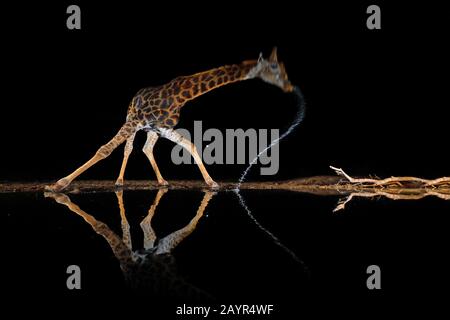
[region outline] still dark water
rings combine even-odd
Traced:
[[[22,193],[0,194],[2,238],[2,290],[8,301],[21,301],[24,305],[41,299],[48,302],[81,307],[85,303],[103,304],[103,308],[114,312],[117,303],[123,306],[136,301],[145,306],[147,314],[157,311],[165,317],[175,316],[175,307],[186,302],[192,305],[233,303],[244,304],[274,304],[277,315],[298,314],[309,307],[319,312],[333,305],[342,310],[354,310],[355,304],[375,310],[395,306],[400,308],[399,298],[422,300],[429,296],[444,297],[437,293],[447,280],[449,232],[448,225],[450,202],[430,197],[415,201],[395,201],[384,199],[354,199],[343,211],[332,213],[339,196],[321,196],[285,191],[241,191],[242,195],[257,222],[278,238],[280,245],[254,222],[239,203],[234,192],[169,191],[165,192],[149,191],[126,191],[123,195],[123,211],[119,207],[120,193],[91,193],[62,195],[57,199],[45,198],[43,193]],[[68,290],[66,286],[68,265],[78,265],[81,270],[81,290]],[[374,264],[381,268],[381,290],[367,290],[367,267]]]

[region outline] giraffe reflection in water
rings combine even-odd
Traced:
[[[70,200],[66,194],[47,192],[44,196],[52,198],[57,202],[66,206],[72,211],[84,219],[96,233],[100,235],[107,241],[119,263],[128,286],[138,290],[143,289],[154,297],[208,301],[213,299],[208,293],[187,282],[177,274],[175,260],[171,253],[174,248],[194,231],[209,202],[216,193],[211,191],[206,191],[195,215],[186,226],[158,240],[152,226],[152,218],[161,199],[167,191],[166,187],[159,190],[146,216],[140,223],[144,237],[143,249],[133,251],[129,224],[126,216],[123,198],[123,191],[116,192],[121,218],[122,236],[121,238],[104,223],[96,219]]]

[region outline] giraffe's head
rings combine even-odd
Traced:
[[[277,86],[281,88],[284,92],[289,92],[293,91],[294,87],[290,82],[286,71],[283,63],[278,61],[277,54],[277,47],[273,48],[273,49],[269,59],[264,59],[261,54],[257,63],[257,67],[259,71],[258,76],[260,78],[264,81]]]

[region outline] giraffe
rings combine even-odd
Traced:
[[[194,144],[173,129],[178,123],[181,109],[186,103],[212,90],[222,86],[240,81],[257,78],[276,86],[289,93],[295,89],[289,80],[283,63],[278,61],[276,48],[274,48],[269,58],[265,60],[261,53],[257,60],[246,60],[239,64],[227,65],[191,75],[178,77],[166,84],[161,86],[144,88],[138,91],[132,99],[127,112],[126,121],[115,136],[107,143],[99,148],[93,157],[66,177],[62,178],[52,185],[45,188],[49,191],[58,192],[63,190],[77,177],[92,166],[110,155],[121,143],[125,142],[123,159],[119,175],[116,181],[116,186],[122,186],[128,159],[133,149],[133,143],[136,133],[141,130],[147,132],[147,139],[142,150],[148,158],[155,173],[159,185],[166,186],[169,184],[162,176],[153,154],[154,146],[159,137],[166,138],[188,150],[194,159],[207,185],[212,188],[218,188],[218,184],[210,177]]]
[[[216,193],[210,190],[204,191],[204,195],[195,215],[187,225],[162,238],[158,238],[152,227],[152,219],[161,200],[168,188],[161,188],[158,192],[145,217],[140,224],[144,236],[143,243],[143,249],[133,250],[130,229],[123,200],[123,190],[116,191],[121,220],[122,238],[118,235],[105,224],[83,210],[79,206],[72,202],[68,196],[62,193],[46,192],[45,196],[53,199],[58,203],[64,205],[71,211],[84,219],[96,233],[102,236],[107,242],[119,263],[127,285],[135,290],[141,289],[154,297],[160,297],[180,299],[190,299],[194,301],[213,300],[213,297],[203,290],[189,283],[177,274],[174,258],[171,252],[187,237],[195,230],[209,203]]]

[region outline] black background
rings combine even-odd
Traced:
[[[267,56],[274,45],[278,46],[280,60],[285,62],[291,81],[302,89],[307,103],[307,117],[298,130],[280,144],[280,173],[273,177],[260,177],[255,169],[249,179],[286,179],[321,174],[330,174],[329,165],[341,166],[353,175],[415,175],[429,178],[448,175],[448,94],[448,20],[443,9],[436,4],[370,2],[350,3],[319,2],[225,3],[198,4],[186,3],[120,3],[77,1],[82,11],[82,30],[67,30],[65,10],[72,2],[23,4],[1,5],[2,61],[2,107],[1,112],[2,153],[0,181],[55,180],[69,173],[85,161],[117,132],[124,121],[128,104],[135,92],[142,87],[162,84],[175,77],[258,57],[260,50]],[[418,204],[398,202],[359,203],[346,211],[347,216],[330,216],[337,199],[321,201],[306,195],[300,201],[291,194],[290,200],[280,205],[268,194],[267,212],[257,212],[275,234],[280,234],[308,261],[315,261],[321,283],[316,289],[320,310],[334,311],[328,302],[346,300],[343,309],[353,309],[352,300],[338,299],[343,290],[365,277],[364,270],[351,264],[353,258],[365,266],[375,262],[385,269],[382,293],[368,292],[362,283],[360,300],[368,303],[368,310],[374,310],[387,292],[397,310],[412,310],[411,299],[435,294],[445,278],[445,227],[442,202],[428,198]],[[292,98],[261,81],[252,80],[220,88],[189,103],[183,110],[179,127],[192,128],[194,120],[203,120],[203,128],[287,128],[296,112]],[[42,233],[32,245],[47,244],[48,252],[27,251],[30,241],[14,231],[11,259],[43,259],[39,270],[44,269],[48,277],[36,277],[36,291],[48,289],[67,294],[76,306],[75,294],[59,291],[64,284],[65,274],[56,279],[49,277],[61,271],[49,263],[54,254],[71,264],[78,257],[51,238],[53,233]],[[192,166],[176,166],[170,161],[171,142],[160,140],[154,152],[165,179],[200,179],[200,173]],[[25,195],[45,204],[40,216],[14,216],[12,228],[34,236],[44,224],[52,230],[54,204],[37,195]],[[126,175],[127,179],[155,179],[150,166],[140,149],[145,139],[142,133],[137,137]],[[122,158],[122,147],[112,155],[85,173],[82,179],[116,179]],[[65,225],[65,217],[55,215],[62,227],[56,231],[71,239],[80,256],[96,257],[98,250],[89,251],[92,242],[80,243],[77,238],[79,229]],[[237,180],[244,165],[208,165],[208,171],[215,180]],[[235,230],[237,224],[225,214],[243,210],[225,197],[230,208],[212,207],[220,218],[217,230]],[[382,12],[382,30],[366,29],[366,7],[374,3],[380,5]],[[32,212],[34,205],[12,196],[4,210]],[[102,269],[106,264],[98,267],[102,283],[109,284],[111,272],[120,272],[109,263],[109,272]],[[282,213],[303,212],[288,225],[272,212]],[[31,282],[28,265],[20,264],[21,284]],[[185,260],[202,258],[201,250],[186,250]],[[249,207],[266,206],[266,202],[249,195]],[[406,295],[409,299],[404,309],[396,303]],[[177,194],[170,203],[182,206]],[[15,287],[17,277],[11,277],[9,287]],[[347,255],[341,257],[342,247],[347,248]],[[142,204],[139,213],[148,207]]]
[[[448,51],[445,41],[447,34],[444,12],[432,5],[378,3],[382,8],[382,30],[366,29],[367,3],[288,3],[250,4],[236,3],[208,4],[104,3],[78,2],[82,12],[82,30],[66,29],[66,9],[70,2],[55,4],[23,4],[3,8],[2,27],[3,64],[2,71],[2,153],[1,180],[53,180],[69,173],[93,155],[97,149],[114,135],[124,121],[128,104],[135,92],[142,87],[162,84],[177,76],[189,74],[219,66],[256,58],[261,50],[267,56],[273,46],[278,46],[280,60],[285,62],[290,79],[302,89],[307,102],[307,117],[301,128],[280,145],[280,170],[277,176],[262,179],[281,179],[330,173],[329,165],[341,167],[356,175],[415,175],[429,177],[448,175],[446,151],[448,117],[446,116]],[[189,103],[183,110],[179,127],[192,129],[194,120],[203,120],[203,128],[287,128],[296,112],[293,100],[276,88],[256,79],[220,88]],[[198,170],[192,166],[175,166],[170,159],[171,142],[160,140],[156,147],[156,158],[166,179],[201,178]],[[140,134],[135,142],[135,151],[127,169],[127,179],[155,179],[148,161],[140,150],[146,135]],[[84,174],[83,179],[116,179],[123,154],[120,147],[113,155]],[[215,180],[236,180],[245,167],[241,165],[209,165],[208,170]],[[254,170],[251,180],[259,179],[258,170]]]

